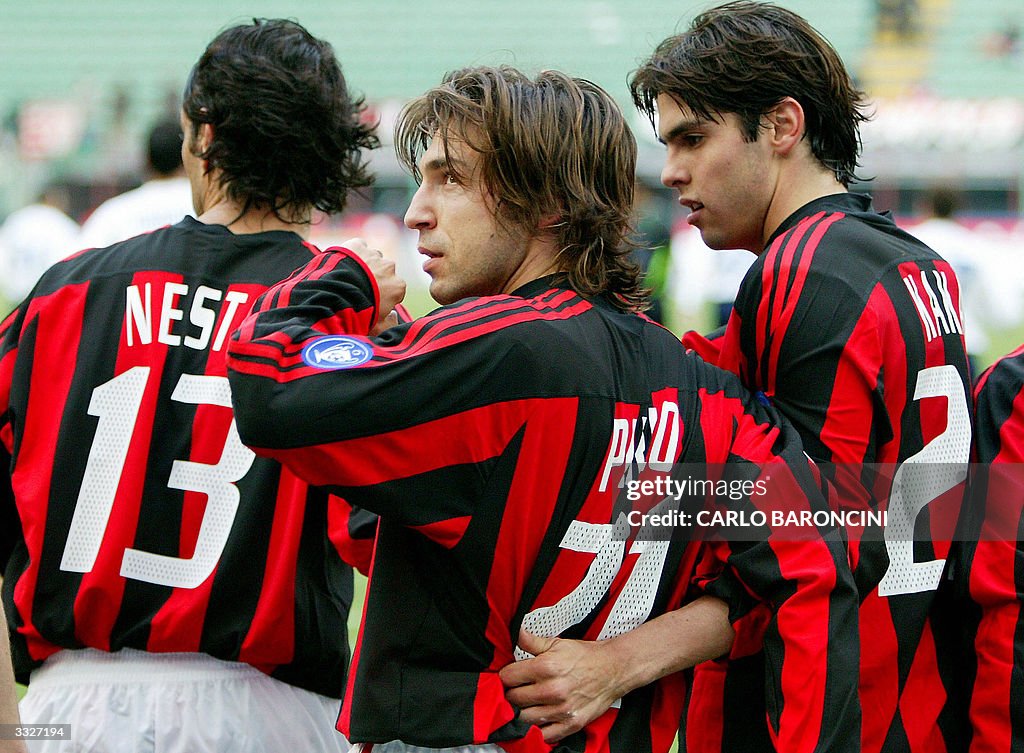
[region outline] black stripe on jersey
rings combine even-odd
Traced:
[[[210,609],[204,618],[200,650],[215,656],[238,656],[246,630],[251,627],[262,592],[267,560],[275,518],[275,505],[249,505],[247,499],[273,497],[281,472],[280,466],[263,458],[256,458],[250,471],[237,483],[239,490],[239,505],[234,522],[232,535],[245,542],[246,552],[225,550],[213,575],[209,603],[231,605],[228,610]],[[310,530],[316,520],[325,518],[325,493],[312,494],[307,491],[298,567],[306,553],[301,547],[312,546],[312,551],[321,551],[326,544],[312,539]],[[250,480],[266,481],[266,488],[252,490]],[[297,582],[295,592],[296,599],[305,595]],[[341,682],[336,680],[333,694],[337,695]],[[324,529],[322,523],[317,529],[322,538]],[[301,636],[297,625],[294,637]],[[318,676],[306,680],[322,681]]]
[[[633,691],[621,699],[621,707],[615,723],[609,732],[609,751],[653,751],[649,708],[654,708],[657,684],[653,683]],[[584,750],[582,738],[579,749]],[[576,734],[581,738],[585,733],[581,732]]]
[[[746,753],[770,753],[775,750],[769,734],[769,727],[763,723],[768,713],[764,682],[766,673],[765,654],[761,652],[750,656],[730,659],[728,672],[724,675],[723,702],[730,711],[728,724],[722,725],[722,751],[742,751]],[[771,721],[777,730],[778,717]],[[777,695],[776,706],[781,708]],[[777,682],[774,689],[778,689]]]
[[[477,513],[480,503],[481,486],[485,484],[490,487],[489,477],[499,472],[498,457],[471,464],[449,466],[375,484],[369,487],[349,486],[331,486],[330,490],[353,505],[375,507],[379,498],[415,500],[416,504],[402,505],[402,524],[415,527],[446,521]],[[513,448],[521,443],[525,425],[511,440],[508,447]],[[435,494],[428,498],[424,498],[424,489],[435,489]]]
[[[383,516],[380,523],[377,546],[397,548],[408,553],[404,558],[377,558],[370,581],[403,582],[403,604],[387,603],[388,592],[369,589],[365,616],[367,632],[383,630],[406,635],[392,644],[408,647],[408,657],[379,656],[373,642],[363,642],[356,680],[363,692],[352,700],[352,735],[361,739],[383,739],[379,736],[402,735],[402,730],[423,740],[423,730],[436,730],[439,741],[455,738],[473,739],[474,705],[480,668],[492,665],[495,651],[486,634],[490,612],[486,598],[496,545],[508,505],[507,495],[517,470],[525,427],[518,431],[501,457],[470,466],[449,468],[379,485],[373,492],[421,499],[424,487],[443,491],[446,508],[453,490],[467,489],[466,473],[476,478],[469,483],[469,498],[456,505],[461,516],[472,510],[472,518],[463,540],[449,551],[420,533]],[[431,647],[450,646],[460,661],[445,672],[445,688],[439,688]],[[380,697],[370,705],[401,708],[398,719],[378,719],[360,712],[360,699]],[[417,507],[438,520],[437,500],[424,500]],[[361,504],[360,488],[342,491],[353,504]],[[464,586],[453,592],[448,581],[455,570]],[[503,731],[518,737],[527,731],[520,722]],[[441,562],[449,565],[432,569],[417,566],[424,562]],[[439,694],[449,697],[443,704],[433,703]],[[418,655],[423,650],[430,652],[425,660]],[[446,710],[442,718],[436,717],[439,708]],[[431,704],[419,702],[429,696]]]
[[[294,599],[290,604],[295,620],[291,661],[277,667],[271,674],[275,678],[332,698],[339,698],[343,693],[350,657],[347,635],[335,635],[335,649],[325,653],[322,644],[308,640],[308,636],[324,636],[324,624],[337,624],[342,630],[346,626],[349,609],[353,601],[353,580],[348,569],[333,564],[338,558],[337,552],[325,533],[328,504],[334,504],[323,490],[308,488],[301,537],[299,542],[294,584]],[[238,577],[226,568],[218,569],[210,601],[226,597],[242,578],[251,578],[252,563],[237,562]],[[256,589],[263,579],[252,578],[254,587],[245,597],[246,603],[242,606],[246,614],[254,614],[261,593]],[[265,556],[270,547],[261,545],[258,551]],[[262,574],[264,560],[258,562]],[[310,672],[310,667],[317,667],[316,672]],[[225,633],[231,625],[225,623]],[[236,518],[236,525],[243,521]]]
[[[21,522],[14,501],[13,491],[9,474],[0,474],[0,572],[2,572],[17,541],[23,537]],[[9,467],[11,462],[11,457],[4,446],[0,443],[0,466]]]

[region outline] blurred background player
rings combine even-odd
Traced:
[[[967,659],[967,692],[971,728],[970,753],[991,753],[1024,749],[1024,693],[1019,692],[1024,670],[1024,644],[1022,628],[1024,613],[1021,584],[1024,575],[1024,549],[1020,534],[1024,513],[1024,376],[1024,345],[995,363],[979,378],[976,393],[976,452],[972,490],[973,519],[958,545],[963,551],[956,565],[957,594],[961,599],[960,621],[968,638],[961,655]]]
[[[349,656],[346,624],[352,596],[352,572],[341,556],[362,563],[347,505],[244,447],[237,437],[225,369],[226,338],[262,291],[320,253],[306,241],[314,208],[329,213],[341,210],[351,189],[369,184],[362,151],[377,144],[368,126],[361,124],[362,101],[351,94],[332,48],[292,21],[258,20],[226,29],[211,42],[189,75],[183,102],[181,150],[197,217],[102,249],[85,251],[49,269],[30,298],[4,322],[0,344],[0,438],[14,496],[0,504],[0,560],[5,566],[3,589],[16,672],[29,686],[21,707],[24,722],[70,722],[78,749],[133,752],[163,750],[264,752],[345,750],[348,744],[334,729]]]
[[[1012,299],[1019,296],[1019,290],[1009,290],[1000,278],[1007,276],[1001,260],[984,235],[973,231],[957,219],[962,199],[961,192],[949,186],[936,186],[927,194],[928,210],[925,220],[908,228],[910,232],[934,249],[953,267],[960,285],[965,340],[973,380],[980,375],[980,366],[991,346],[991,331],[1011,325],[1019,314],[1020,302]]]
[[[538,722],[524,719],[504,696],[499,670],[529,648],[515,645],[520,626],[547,636],[568,634],[611,638],[684,601],[697,544],[677,529],[671,543],[628,520],[626,448],[649,447],[652,463],[730,463],[727,474],[770,474],[773,489],[734,503],[759,507],[785,500],[802,508],[822,504],[794,432],[729,375],[686,353],[672,333],[635,313],[646,304],[641,277],[626,244],[634,184],[635,142],[616,103],[595,84],[548,70],[531,79],[514,69],[480,67],[457,71],[404,109],[395,128],[398,157],[420,182],[404,220],[417,234],[432,297],[444,306],[424,318],[366,336],[404,288],[389,274],[373,278],[364,265],[380,254],[330,251],[263,296],[230,345],[229,370],[240,435],[248,445],[382,516],[367,604],[340,727],[376,753],[431,750],[549,752]],[[737,543],[728,562],[775,612],[765,637],[774,658],[801,662],[805,680],[785,717],[779,738],[794,751],[798,739],[817,736],[830,751],[856,750],[855,655],[829,648],[856,641],[853,581],[835,531],[813,531],[815,539],[795,548],[773,537]],[[566,746],[577,751],[667,751],[674,738],[686,688],[679,674],[628,698]],[[721,653],[732,634],[721,614],[726,642],[706,645],[682,664]],[[807,572],[798,584],[778,575],[794,567]],[[693,623],[695,644],[706,636]]]
[[[181,150],[183,135],[180,122],[173,119],[158,121],[149,131],[146,150],[148,178],[141,186],[109,199],[98,206],[83,222],[79,244],[83,248],[99,248],[180,221],[184,216],[193,214],[191,188],[182,163]]]
[[[970,386],[956,276],[947,261],[872,208],[869,196],[847,192],[857,165],[864,102],[833,47],[799,15],[769,4],[736,1],[699,14],[684,33],[664,40],[634,75],[630,85],[637,106],[650,118],[667,150],[662,175],[711,249],[744,248],[758,256],[741,284],[725,333],[713,342],[687,335],[683,341],[741,378],[795,424],[810,457],[829,466],[840,494],[836,504],[849,510],[885,509],[901,463],[943,463],[950,473],[921,484],[898,485],[886,530],[849,530],[851,558],[861,595],[861,645],[834,648],[859,653],[863,751],[871,753],[913,750],[943,751],[958,746],[958,709],[945,701],[957,683],[949,651],[935,647],[950,618],[933,616],[953,529],[962,501],[971,438]],[[796,750],[777,743],[778,716],[764,711],[764,654],[753,651],[761,618],[755,611],[731,614],[738,633],[731,658],[698,666],[687,721],[687,751]],[[557,647],[560,659],[537,666],[534,691],[521,701],[539,706],[530,716],[577,710],[614,698],[617,667],[581,655],[603,656],[591,645]],[[719,579],[714,547],[702,570],[709,595],[744,591],[729,572]],[[645,642],[641,628],[625,638],[667,656],[659,663],[671,667],[672,642]],[[575,690],[551,689],[568,674]]]
[[[69,199],[67,189],[51,181],[42,191],[35,202],[12,212],[0,226],[0,293],[11,306],[21,301],[29,292],[46,269],[78,248],[79,225],[69,216]]]

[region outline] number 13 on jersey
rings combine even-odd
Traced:
[[[87,412],[99,419],[89,454],[60,568],[71,572],[88,573],[94,567],[112,510],[150,374],[151,368],[138,365],[94,389]],[[175,459],[167,484],[169,488],[206,494],[207,500],[193,556],[187,560],[126,547],[119,571],[123,577],[171,587],[194,588],[206,580],[214,570],[226,543],[238,508],[239,492],[235,483],[247,473],[255,458],[254,453],[242,444],[232,419],[219,460],[215,465]],[[178,402],[231,408],[229,384],[225,376],[182,374],[170,398]]]

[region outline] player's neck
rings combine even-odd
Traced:
[[[805,164],[790,170],[788,175],[781,175],[764,224],[763,242],[765,245],[782,223],[792,214],[812,201],[827,196],[849,192],[847,188],[835,178],[833,174],[816,163],[812,166]]]
[[[558,261],[557,250],[549,236],[544,235],[530,239],[527,245],[523,261],[508,279],[499,293],[509,293],[534,280],[561,271]]]
[[[306,240],[309,236],[311,226],[308,212],[303,216],[296,217],[296,221],[288,221],[292,218],[284,212],[281,217],[264,207],[251,208],[243,212],[242,207],[235,202],[225,199],[207,207],[197,219],[202,223],[223,225],[236,234],[250,234],[278,230],[283,230],[295,233]]]

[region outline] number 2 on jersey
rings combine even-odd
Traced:
[[[925,368],[918,375],[914,400],[932,397],[945,397],[947,401],[946,428],[898,468],[894,477],[888,508],[888,519],[885,531],[885,542],[890,564],[878,586],[879,596],[890,596],[936,590],[939,584],[945,564],[944,558],[919,563],[914,560],[914,529],[918,514],[930,503],[966,480],[970,449],[971,431],[970,414],[960,374],[953,365]]]
[[[88,573],[94,566],[111,513],[151,369],[140,366],[132,368],[94,389],[87,412],[99,419],[81,485],[61,564],[62,571]],[[167,487],[206,494],[207,500],[193,556],[185,560],[126,547],[119,572],[123,577],[171,587],[196,588],[214,571],[226,543],[238,508],[239,492],[235,483],[247,473],[255,458],[255,454],[241,443],[232,419],[219,461],[214,465],[175,459]],[[231,407],[229,386],[226,377],[182,374],[170,399],[184,403]]]

